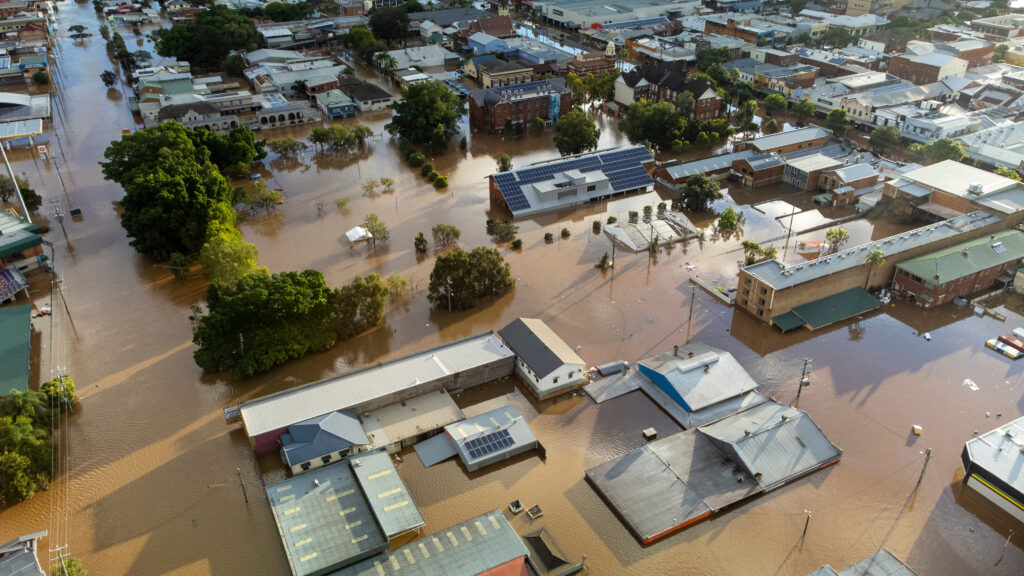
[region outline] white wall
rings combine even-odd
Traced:
[[[546,390],[565,386],[572,383],[585,379],[584,365],[580,364],[564,364],[543,378],[539,378],[521,359],[517,357],[516,362],[516,370],[535,390],[542,394]]]

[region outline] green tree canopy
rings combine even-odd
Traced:
[[[48,482],[52,448],[47,441],[47,430],[35,424],[29,416],[0,416],[0,504],[12,504],[32,497],[36,490]]]
[[[214,223],[205,243],[200,251],[199,260],[207,277],[213,282],[220,282],[233,289],[239,279],[255,272],[259,268],[258,261],[258,252],[255,246],[244,241],[240,232],[233,227],[221,225]]]
[[[580,108],[576,107],[561,116],[555,124],[555,131],[554,142],[561,155],[566,156],[596,149],[598,144],[598,133],[593,118]]]
[[[242,126],[232,130],[225,136],[204,127],[198,127],[188,131],[189,136],[197,148],[204,147],[210,152],[210,161],[214,163],[224,175],[234,178],[248,177],[252,162],[266,158],[265,141],[255,139],[255,133],[247,126]]]
[[[507,172],[511,170],[513,166],[513,161],[512,156],[504,152],[500,154],[497,160],[497,166],[498,172]]]
[[[723,47],[704,50],[697,54],[696,65],[697,69],[705,73],[713,64],[723,64],[733,60],[732,54],[728,48]]]
[[[898,145],[901,139],[901,135],[900,131],[897,127],[888,125],[879,127],[873,130],[869,140],[871,147],[877,151],[883,151],[894,148]]]
[[[189,61],[192,65],[200,68],[211,69],[217,67],[231,51],[256,48],[258,35],[255,25],[251,19],[222,5],[216,4],[197,14],[194,21],[156,30],[152,34],[158,54]]]
[[[825,235],[826,241],[829,246],[829,253],[837,253],[845,243],[849,240],[850,236],[849,232],[845,227],[839,226],[827,230]]]
[[[480,299],[505,294],[514,288],[515,282],[511,275],[510,268],[496,249],[479,247],[469,252],[457,250],[438,256],[430,276],[428,299],[438,309],[447,309],[450,301],[451,310],[464,310],[474,307]]]
[[[839,48],[844,48],[853,42],[854,38],[853,34],[847,29],[835,26],[830,26],[826,32],[822,36],[822,41],[826,44]]]
[[[234,214],[229,203],[233,193],[228,183],[210,160],[209,149],[194,146],[187,130],[175,122],[166,122],[154,127],[138,131],[110,144],[104,153],[107,162],[101,162],[104,177],[121,185],[124,190],[122,224],[131,239],[131,245],[140,252],[164,259],[174,252],[188,253],[199,249],[205,241],[208,224],[214,220],[234,224]]]
[[[661,149],[666,149],[671,147],[673,141],[683,139],[686,129],[686,122],[682,114],[677,107],[666,101],[654,103],[641,99],[629,107],[625,115],[619,124],[619,129],[634,143],[649,141]]]
[[[837,136],[843,136],[850,125],[850,121],[847,115],[847,111],[841,108],[837,108],[830,111],[825,119],[826,127],[833,131]]]
[[[761,129],[764,134],[773,134],[779,132],[780,128],[776,119],[773,118],[768,120],[762,124]]]
[[[767,95],[764,99],[764,105],[767,110],[774,112],[785,110],[788,104],[785,98],[780,94],[773,94],[775,93]]]
[[[1001,167],[996,167],[994,171],[995,174],[1018,181],[1021,181],[1021,177],[1020,173],[1015,170]]]
[[[29,184],[26,178],[16,175],[16,181],[20,192],[27,208],[30,213],[37,211],[42,205],[42,198]],[[0,198],[4,203],[11,202],[16,202],[14,195],[14,187],[9,177],[4,175],[0,175]]]
[[[435,130],[440,125],[446,137],[445,143],[457,130],[457,124],[465,110],[465,106],[459,98],[442,83],[437,81],[427,81],[413,84],[402,90],[401,99],[393,104],[395,114],[385,128],[389,133],[409,139],[414,142],[424,144],[430,142]]]
[[[817,110],[816,106],[808,99],[806,97],[800,101],[793,104],[790,111],[791,113],[797,120],[802,122],[814,116]]]
[[[947,160],[960,161],[965,155],[962,145],[958,142],[947,137],[944,137],[924,145],[915,143],[910,145],[907,149],[907,153],[910,158],[915,161],[927,164],[933,164]]]
[[[369,21],[369,26],[375,37],[386,42],[390,47],[392,40],[402,39],[407,33],[408,29],[409,19],[406,11],[396,7],[382,6],[375,9],[371,15]]]
[[[709,210],[712,202],[724,197],[716,182],[709,179],[702,172],[689,178],[679,196],[673,202],[673,210],[679,210],[684,209],[693,212],[705,212]]]
[[[696,104],[695,98],[693,93],[687,90],[680,93],[677,99],[676,104],[680,114],[683,119],[688,120],[693,116]]]

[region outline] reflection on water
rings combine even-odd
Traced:
[[[70,423],[71,475],[67,504],[74,513],[68,543],[94,574],[286,574],[288,569],[260,484],[284,474],[276,457],[253,461],[243,431],[223,422],[223,407],[503,325],[519,315],[544,319],[592,365],[616,359],[634,361],[670,348],[686,338],[691,276],[731,287],[744,239],[783,245],[785,228],[748,205],[788,192],[732,190],[715,208],[739,201],[744,218],[743,235],[726,239],[712,231],[714,214],[692,215],[706,238],[653,255],[617,253],[615,270],[602,272],[593,266],[611,247],[605,235],[591,233],[591,222],[671,199],[669,193],[652,192],[519,221],[522,252],[494,243],[483,229],[489,208],[486,179],[502,151],[512,155],[516,166],[556,158],[550,130],[518,137],[470,134],[470,148],[430,158],[452,184],[441,192],[400,160],[395,145],[382,134],[387,112],[342,121],[367,124],[378,135],[355,155],[305,155],[297,162],[268,157],[261,172],[287,199],[274,213],[240,221],[240,228],[272,272],[315,267],[335,286],[361,273],[402,274],[413,288],[405,300],[390,306],[385,324],[346,343],[241,382],[199,372],[193,361],[188,308],[202,300],[206,285],[197,268],[183,286],[161,264],[135,254],[125,239],[114,204],[122,192],[99,174],[103,148],[135,120],[97,79],[111,65],[99,39],[77,43],[61,41],[61,63],[52,73],[65,94],[52,145],[58,158],[44,163],[24,149],[11,151],[12,160],[47,200],[64,198],[58,166],[68,189],[66,203],[83,208],[82,220],[67,221],[68,241],[50,232],[76,330],[59,332],[60,359],[78,383],[83,405]],[[509,402],[523,413],[549,452],[546,462],[529,454],[471,476],[454,460],[425,471],[411,452],[399,467],[432,532],[516,498],[545,508],[544,520],[572,558],[586,553],[593,574],[803,574],[825,563],[843,567],[885,544],[923,574],[1020,574],[1024,555],[1015,541],[997,566],[1005,535],[1005,518],[984,518],[954,502],[950,478],[958,466],[958,453],[973,430],[995,426],[983,413],[1021,414],[1022,370],[979,346],[1005,325],[958,311],[921,311],[904,305],[817,333],[777,334],[698,291],[693,306],[691,337],[732,351],[774,397],[788,403],[804,356],[815,359],[811,385],[800,401],[845,453],[842,464],[654,545],[641,549],[583,479],[583,470],[641,445],[640,429],[655,426],[663,436],[678,428],[639,391],[599,406],[582,397],[536,405],[507,381],[456,398],[469,414]],[[461,247],[496,246],[510,263],[518,284],[514,293],[454,315],[428,308],[425,294],[434,255],[417,256],[412,239],[441,221],[461,228]],[[51,505],[63,505],[64,478],[29,502],[0,511],[0,541],[41,529],[60,534],[49,522]],[[375,247],[348,245],[343,233],[373,212],[391,227],[391,243]],[[846,223],[854,244],[905,229],[900,225],[862,220]],[[95,31],[101,23],[89,5],[61,2],[62,27],[80,23]],[[924,444],[936,452],[914,504],[901,511],[917,475]],[[598,114],[602,148],[626,144],[609,117]],[[396,180],[395,193],[363,196],[361,183],[385,176]],[[803,509],[815,510],[810,532],[800,551],[792,552],[804,523]],[[270,130],[261,137],[307,136],[308,126]],[[34,280],[32,296],[38,305],[48,301],[48,283]],[[50,371],[48,337],[39,337],[35,351]],[[926,429],[917,447],[906,445],[911,423]],[[566,227],[572,236],[546,244],[542,237]],[[959,384],[969,376],[982,390],[968,393]],[[249,504],[242,499],[236,468],[247,488]],[[933,333],[931,343],[916,336],[921,329]],[[351,200],[340,210],[333,201],[344,196]],[[824,230],[800,238],[822,239]]]

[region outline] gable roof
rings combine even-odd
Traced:
[[[351,412],[336,411],[289,426],[289,432],[281,437],[283,446],[281,452],[288,465],[295,465],[356,445],[364,445],[370,443],[357,417]]]
[[[471,23],[469,27],[469,32],[484,32],[492,36],[500,38],[504,36],[515,36],[515,31],[510,16],[504,15],[479,18],[476,22]]]
[[[688,73],[682,62],[658,62],[635,68],[622,74],[623,80],[629,88],[634,88],[643,81],[678,92],[694,89],[687,88]],[[704,82],[699,90],[703,92]]]
[[[845,182],[849,182],[866,178],[873,176],[877,176],[878,174],[874,167],[868,163],[860,163],[846,166],[830,171]]]
[[[569,364],[584,364],[583,360],[540,319],[519,318],[503,328],[498,333],[514,353],[540,378],[544,378],[562,365]]]
[[[163,121],[181,118],[191,110],[193,110],[201,116],[220,116],[220,111],[209,103],[203,102],[196,102],[192,103],[168,105],[160,109],[158,113],[158,120]]]
[[[361,83],[343,86],[342,90],[352,98],[357,101],[364,101],[391,98],[391,94],[382,88],[374,84],[366,82],[359,82]]]
[[[37,540],[47,535],[46,530],[35,533],[18,537],[0,546],[0,576],[45,576],[36,556]]]

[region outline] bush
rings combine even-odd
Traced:
[[[33,73],[31,76],[32,81],[40,85],[45,85],[49,83],[49,78],[48,73],[44,70],[40,69]]]
[[[592,224],[592,229],[595,234],[600,233],[601,229],[601,224],[600,220],[594,220]]]
[[[665,212],[667,208],[667,204],[664,202],[660,202],[657,206],[657,210],[659,214]]]
[[[421,167],[421,175],[425,177],[429,177],[429,174],[434,171],[434,165],[430,162],[424,162]]]
[[[433,182],[437,180],[440,176],[437,172],[432,170],[426,176],[429,181]]]
[[[617,218],[614,216],[608,216],[606,223],[609,225],[613,224],[617,222]]]
[[[566,239],[570,237],[571,233],[569,229],[567,228],[563,228],[561,232],[561,237],[562,239]]]
[[[554,234],[549,232],[544,234],[544,241],[547,243],[552,243],[554,239]]]
[[[521,238],[517,238],[512,241],[511,246],[512,250],[521,250],[523,242]]]
[[[439,176],[433,181],[435,188],[440,189],[448,187],[448,181],[447,177],[443,176]]]
[[[638,222],[639,215],[637,211],[629,211],[629,223],[633,223],[634,224]]]
[[[426,161],[425,157],[422,153],[418,152],[413,152],[408,156],[408,160],[409,164],[413,167],[419,167],[423,165]]]
[[[423,232],[419,232],[414,241],[414,248],[417,253],[426,253],[428,248],[428,244]]]
[[[493,237],[500,242],[505,242],[513,240],[518,232],[518,226],[511,222],[507,221],[500,221],[488,219],[486,223],[486,228],[487,234]]]

